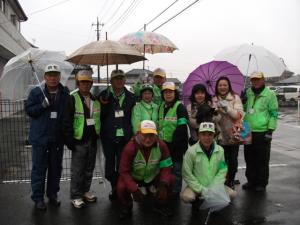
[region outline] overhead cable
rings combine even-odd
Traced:
[[[47,7],[43,9],[37,10],[27,14],[28,16],[31,15],[42,12],[43,11],[47,10],[54,7],[62,4],[71,0],[65,0],[63,1],[62,1]]]
[[[151,31],[153,32],[155,31],[170,21],[176,17],[189,8],[199,1],[200,0],[197,0],[195,1],[189,5],[179,12],[173,16],[163,23],[157,27],[153,30]]]
[[[155,20],[165,12],[177,2],[180,0],[176,0],[166,8],[156,16],[147,23],[146,22],[146,26],[147,26]],[[143,27],[138,30],[140,31],[144,29],[144,25]]]

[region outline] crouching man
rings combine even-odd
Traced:
[[[119,169],[119,174],[120,174],[117,185],[117,194],[122,208],[120,214],[120,219],[123,219],[132,215],[133,200],[137,202],[143,202],[146,194],[154,193],[154,210],[159,213],[166,216],[170,216],[171,214],[170,210],[166,207],[174,178],[171,172],[172,161],[166,144],[157,137],[157,131],[155,123],[150,120],[145,120],[141,122],[140,128],[136,135],[131,139],[122,152]]]
[[[208,122],[202,122],[199,127],[199,131],[198,135],[199,141],[194,145],[189,147],[184,157],[183,162],[183,170],[182,172],[184,181],[186,182],[187,186],[181,194],[181,199],[186,203],[192,203],[192,211],[197,212],[201,203],[200,197],[206,193],[203,192],[208,192],[209,188],[213,188],[215,184],[216,185],[224,184],[227,172],[227,166],[225,162],[224,156],[224,152],[223,148],[214,141],[215,127],[214,123]],[[225,189],[228,194],[230,198],[236,197],[236,192],[225,185]]]

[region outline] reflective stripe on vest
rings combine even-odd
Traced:
[[[147,164],[143,155],[139,149],[133,161],[133,162],[131,174],[135,180],[140,181],[142,181],[146,183],[150,183],[156,177],[160,170],[160,166],[161,152],[159,148],[160,147],[155,147],[151,149],[150,155]]]
[[[173,134],[176,129],[177,125],[177,107],[179,106],[180,102],[181,101],[177,101],[168,111],[164,117],[165,102],[162,103],[159,109],[159,137],[163,140],[168,142],[172,142],[172,138]]]
[[[81,140],[83,135],[83,131],[85,122],[84,110],[82,101],[78,93],[79,92],[76,92],[72,94],[74,96],[75,102],[75,109],[73,125],[73,137],[78,140]],[[90,116],[94,119],[95,123],[94,127],[97,135],[100,133],[101,126],[100,121],[100,103],[96,100],[97,101],[93,101],[91,100],[93,105],[92,110],[92,116]]]

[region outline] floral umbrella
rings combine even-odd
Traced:
[[[119,41],[126,44],[130,45],[136,48],[137,50],[145,55],[145,53],[155,54],[158,53],[171,53],[176,50],[178,49],[175,44],[166,37],[160,34],[152,32],[141,31],[133,33],[130,33],[122,37]],[[143,63],[143,70],[144,68],[144,61]]]

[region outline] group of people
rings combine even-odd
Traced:
[[[142,202],[149,197],[154,197],[153,209],[167,217],[172,214],[167,206],[170,200],[179,197],[185,202],[192,203],[193,212],[199,210],[200,198],[215,185],[222,185],[230,197],[235,197],[234,184],[238,164],[237,160],[240,142],[236,141],[236,126],[243,121],[249,122],[252,132],[252,143],[245,146],[246,175],[248,182],[241,187],[246,190],[264,191],[268,183],[270,151],[272,134],[276,127],[278,105],[275,94],[265,86],[263,73],[255,72],[250,77],[252,85],[242,96],[242,100],[233,90],[229,79],[224,76],[217,81],[215,95],[211,97],[203,84],[198,84],[193,87],[189,105],[185,107],[181,102],[178,90],[173,82],[166,82],[166,72],[160,68],[153,71],[153,83],[140,83],[135,86],[135,94],[125,88],[125,73],[121,70],[111,71],[110,86],[98,96],[93,96],[90,92],[93,83],[91,67],[78,70],[75,77],[78,88],[70,93],[60,83],[60,68],[53,63],[45,67],[44,85],[31,90],[26,105],[26,112],[31,118],[29,141],[32,145],[32,173],[31,177],[32,197],[37,210],[47,210],[44,199],[45,191],[51,205],[60,206],[58,197],[59,185],[62,169],[63,148],[64,144],[72,151],[70,197],[74,208],[82,208],[89,202],[94,202],[98,199],[90,190],[96,158],[98,136],[100,138],[105,159],[105,177],[111,184],[110,200],[117,200],[120,204],[120,219],[127,218],[132,214],[133,201]],[[187,185],[182,192],[182,179]]]

